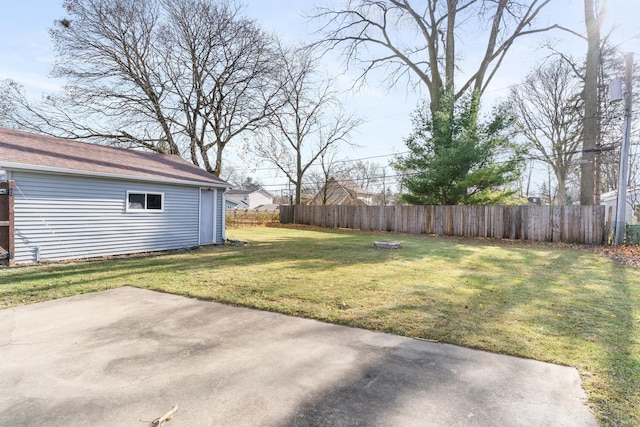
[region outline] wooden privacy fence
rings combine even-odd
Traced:
[[[591,206],[388,206],[280,205],[280,222],[284,224],[302,224],[333,228],[359,229],[365,231],[382,231],[472,237],[503,238],[525,240],[593,244],[599,245],[606,241],[605,206]]]
[[[243,210],[226,210],[226,228],[234,228],[251,227],[263,225],[274,222],[278,222],[279,218],[279,213],[277,210],[269,211]]]

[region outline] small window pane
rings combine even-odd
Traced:
[[[162,208],[162,195],[160,194],[147,194],[147,209],[152,210],[161,210]]]
[[[128,209],[145,209],[145,194],[133,193],[129,193],[128,198]]]

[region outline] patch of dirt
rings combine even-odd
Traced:
[[[631,267],[640,268],[640,246],[619,246],[615,247],[611,246],[598,247],[592,248],[595,250],[605,255],[606,256]]]

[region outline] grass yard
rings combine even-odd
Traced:
[[[640,426],[640,270],[622,265],[594,252],[572,248],[493,241],[288,228],[252,228],[228,231],[228,237],[250,242],[249,246],[221,246],[156,256],[0,270],[0,308],[24,304],[127,285],[318,319],[348,325],[573,366],[580,372],[591,406],[603,426]],[[374,240],[391,240],[402,242],[402,250],[376,250],[372,246]]]

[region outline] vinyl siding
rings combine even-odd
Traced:
[[[40,247],[38,256],[41,261],[71,259],[171,249],[196,246],[198,242],[199,225],[198,220],[199,189],[195,187],[153,184],[141,182],[13,171],[12,176],[16,183],[15,200],[15,263],[36,262],[36,248]],[[126,195],[128,191],[164,193],[164,212],[126,212]]]

